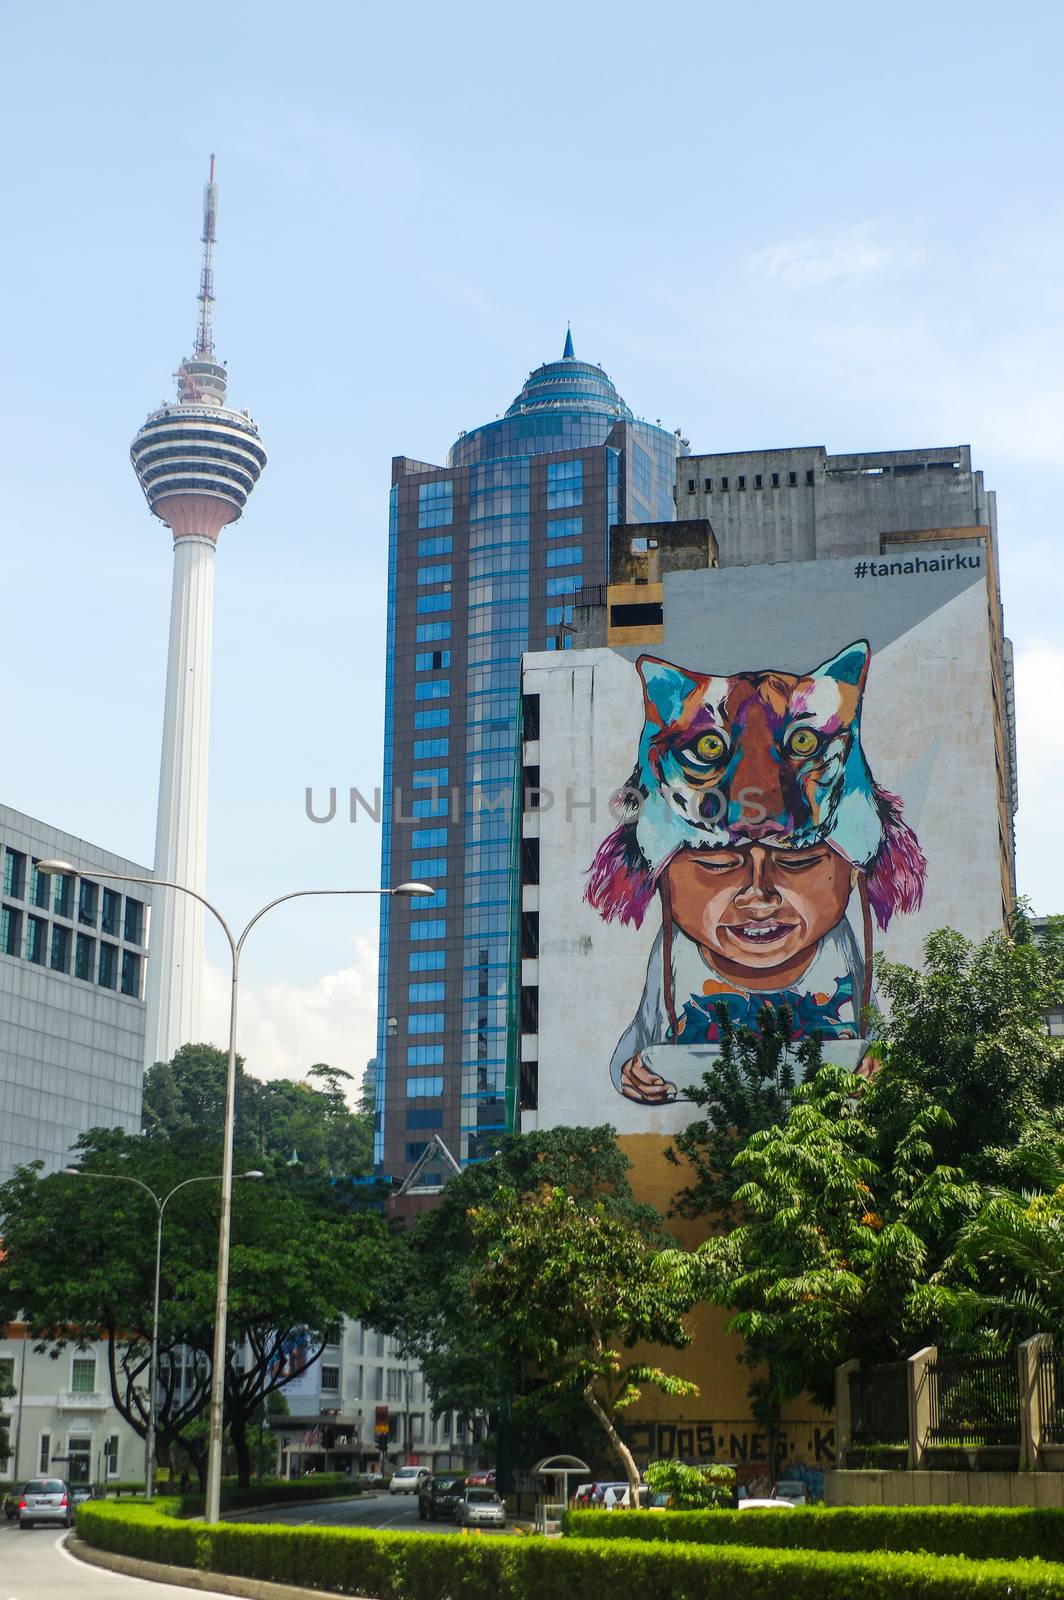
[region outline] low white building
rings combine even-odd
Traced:
[[[8,1459],[0,1462],[0,1480],[18,1483],[38,1473],[51,1473],[79,1484],[144,1480],[144,1442],[114,1409],[109,1385],[106,1342],[97,1342],[80,1351],[71,1343],[54,1359],[46,1352],[36,1352],[23,1324],[7,1324],[0,1342],[0,1378],[6,1378],[17,1393],[0,1404],[9,1426]]]

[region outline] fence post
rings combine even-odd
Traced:
[[[922,1468],[930,1423],[930,1382],[927,1367],[938,1358],[937,1346],[927,1346],[908,1358],[907,1366],[908,1388],[908,1466],[910,1471]]]
[[[1039,1373],[1042,1356],[1050,1354],[1053,1346],[1052,1335],[1038,1334],[1019,1345],[1016,1352],[1018,1367],[1020,1410],[1020,1469],[1038,1468],[1042,1429],[1041,1400]]]
[[[852,1427],[852,1420],[849,1377],[851,1373],[859,1372],[861,1364],[859,1358],[853,1358],[837,1366],[835,1370],[836,1442],[836,1460],[839,1468],[846,1469],[846,1454],[851,1445]]]

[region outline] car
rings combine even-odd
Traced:
[[[423,1482],[431,1476],[429,1468],[422,1466],[403,1466],[395,1471],[391,1478],[390,1487],[391,1493],[418,1493]]]
[[[466,1486],[487,1487],[495,1487],[496,1473],[494,1469],[478,1469],[467,1475],[465,1481]]]
[[[739,1499],[737,1509],[742,1511],[755,1510],[768,1510],[795,1509],[794,1502],[787,1499],[772,1497],[744,1497]]]
[[[452,1520],[465,1493],[466,1483],[460,1475],[433,1475],[423,1481],[418,1490],[419,1519],[436,1521],[441,1514]]]
[[[64,1480],[40,1477],[27,1481],[18,1502],[18,1524],[20,1528],[27,1528],[37,1523],[48,1522],[70,1527],[73,1520],[73,1503],[69,1488]]]
[[[91,1485],[80,1484],[72,1486],[72,1500],[75,1508],[87,1501],[100,1499],[104,1497],[101,1490]]]
[[[455,1521],[460,1526],[489,1526],[506,1527],[506,1508],[501,1498],[493,1488],[475,1487],[466,1487],[455,1513]]]

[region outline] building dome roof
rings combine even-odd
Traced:
[[[546,363],[531,372],[521,391],[505,413],[507,417],[559,408],[595,413],[619,421],[632,421],[633,416],[602,367],[575,359],[571,334],[567,332],[563,356],[560,360]]]

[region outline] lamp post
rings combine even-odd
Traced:
[[[141,1180],[127,1174],[99,1173],[68,1166],[63,1171],[65,1175],[107,1181],[120,1181],[135,1185],[150,1196],[157,1209],[157,1220],[152,1325],[149,1377],[149,1409],[145,1463],[145,1497],[149,1502],[153,1497],[156,1436],[158,1340],[163,1215],[168,1201],[183,1188],[193,1184],[220,1181],[220,1174],[193,1177],[182,1181],[162,1197]],[[241,1179],[258,1179],[264,1176],[263,1171],[253,1170],[235,1176]]]
[[[393,888],[363,889],[314,889],[289,892],[268,902],[251,917],[240,934],[235,936],[219,910],[198,891],[169,880],[109,872],[104,875],[111,880],[176,890],[190,895],[208,909],[223,930],[229,945],[232,963],[229,1026],[228,1061],[218,1255],[205,1516],[206,1523],[218,1522],[220,1515],[222,1438],[232,1192],[236,1073],[236,1031],[240,957],[247,936],[258,921],[273,908],[295,898],[328,895],[389,895],[409,898],[434,895],[435,890],[425,882],[405,882]],[[50,875],[77,874],[77,867],[58,859],[37,862],[38,871]]]

